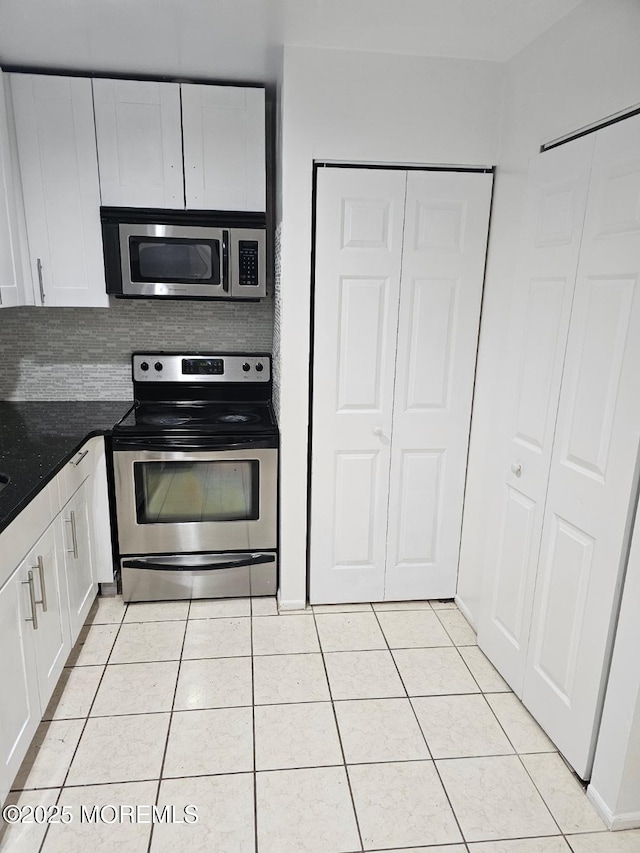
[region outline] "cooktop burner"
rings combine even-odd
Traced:
[[[260,417],[255,414],[235,412],[231,412],[220,415],[216,419],[218,423],[227,423],[231,424],[248,423],[256,423],[260,421]]]
[[[178,416],[169,414],[156,414],[150,413],[142,418],[138,417],[138,422],[144,421],[145,423],[152,424],[156,424],[160,426],[174,426],[183,424],[188,422],[188,418]]]

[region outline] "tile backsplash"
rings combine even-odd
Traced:
[[[281,223],[278,223],[275,230],[275,265],[274,288],[273,334],[273,402],[276,413],[279,420],[280,408],[280,351],[281,327]]]
[[[0,311],[0,400],[48,400],[131,399],[130,357],[131,351],[148,349],[198,351],[271,351],[273,336],[273,305],[271,299],[255,302],[197,302],[133,300],[113,300],[110,309],[21,307]]]

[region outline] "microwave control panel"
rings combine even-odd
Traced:
[[[239,284],[242,286],[253,286],[257,287],[259,284],[259,246],[258,241],[250,240],[239,240],[238,248],[239,260]]]

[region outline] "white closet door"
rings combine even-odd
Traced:
[[[93,88],[97,144],[100,172],[100,184],[102,205],[109,206],[184,208],[180,95],[180,84],[129,80],[93,79]]]
[[[561,381],[579,255],[594,141],[591,135],[536,157],[531,164],[525,196],[518,266],[510,308],[505,307],[505,321],[509,328],[502,375],[496,377],[496,405],[500,405],[493,459],[497,471],[485,495],[490,507],[486,551],[482,560],[485,604],[478,620],[478,643],[518,695],[522,695],[535,581]]]
[[[451,597],[455,594],[471,408],[492,184],[492,174],[427,171],[408,172],[394,404],[385,600]]]
[[[318,172],[316,208],[316,243],[312,463],[311,467],[310,596],[312,604],[383,600],[393,391],[404,214],[406,173],[402,171],[326,168]]]
[[[523,700],[560,748],[579,775],[586,779],[590,770],[621,576],[626,558],[635,494],[640,428],[640,115],[598,131],[562,388],[543,531]]]
[[[266,211],[265,147],[265,89],[191,84],[182,84],[182,95],[186,207],[192,209]]]

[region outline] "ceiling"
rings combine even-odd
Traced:
[[[7,65],[178,77],[206,77],[210,79],[267,82],[274,77],[280,47],[285,44],[401,54],[506,61],[579,4],[582,0],[0,0],[0,64]]]

